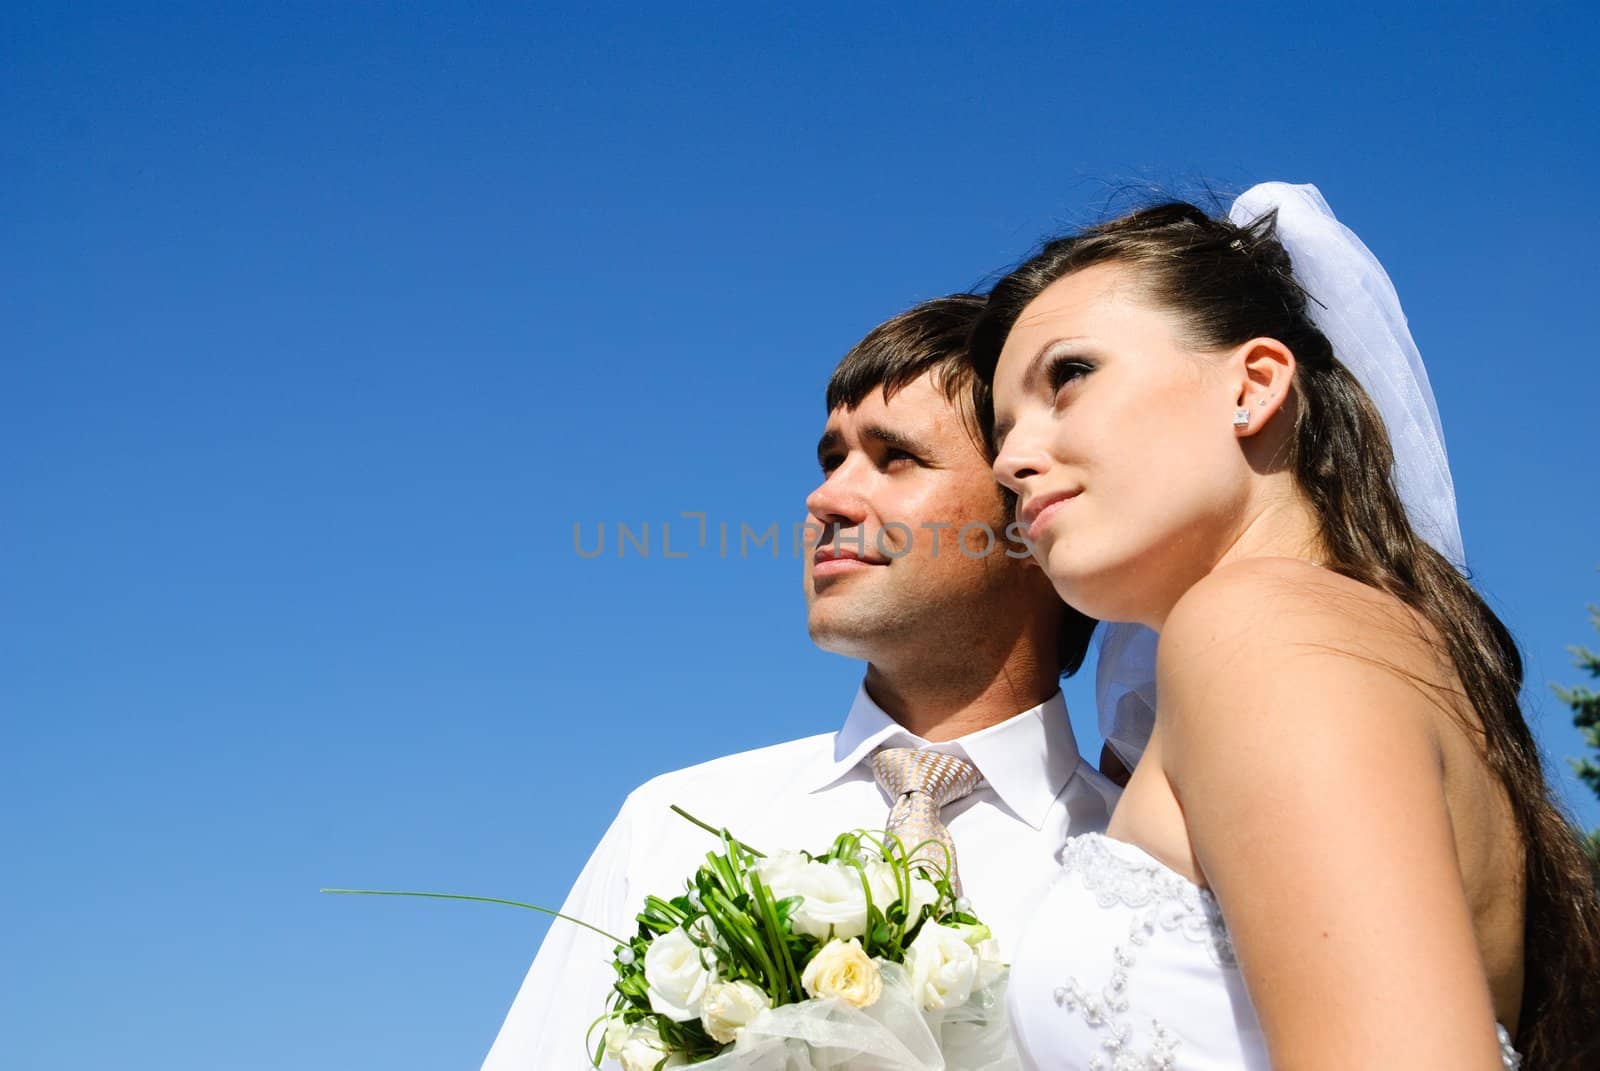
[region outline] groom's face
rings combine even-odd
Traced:
[[[1022,552],[1006,538],[1007,515],[1000,490],[962,415],[944,395],[930,374],[910,383],[887,400],[875,389],[855,408],[840,407],[830,414],[817,447],[822,481],[806,500],[816,548],[806,556],[804,578],[810,634],[820,648],[869,660],[892,649],[954,643],[989,614],[1011,612],[1020,580],[1049,591],[1045,578],[1025,560],[1010,558],[1005,551]],[[964,543],[958,533],[971,525]]]

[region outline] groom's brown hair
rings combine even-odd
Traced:
[[[923,375],[933,373],[935,384],[961,415],[980,452],[990,454],[970,391],[977,378],[966,358],[967,339],[986,301],[982,296],[963,293],[927,300],[876,326],[843,357],[830,378],[826,393],[826,410],[830,413],[839,408],[854,409],[874,390],[881,390],[886,401]]]

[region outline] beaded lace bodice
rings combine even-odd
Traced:
[[[1135,846],[1095,833],[1070,838],[1060,853],[1061,871],[1039,906],[1015,958],[1010,989],[1011,1010],[1025,1064],[1036,1071],[1221,1071],[1241,1068],[1268,1071],[1265,1044],[1236,963],[1232,942],[1214,896]],[[1504,1067],[1516,1071],[1520,1061],[1503,1027],[1500,1035]]]

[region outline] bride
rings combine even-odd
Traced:
[[[1071,838],[1012,970],[1013,1014],[1027,1061],[1037,1068],[1366,1068],[1533,1069],[1600,1067],[1600,926],[1591,870],[1552,797],[1519,702],[1521,661],[1509,633],[1463,577],[1454,499],[1432,395],[1386,274],[1363,245],[1334,219],[1314,187],[1270,184],[1249,191],[1223,220],[1183,203],[1154,207],[1051,243],[995,286],[972,340],[1001,483],[1014,492],[1036,556],[1067,603],[1092,616],[1156,631],[1158,715],[1106,834]]]

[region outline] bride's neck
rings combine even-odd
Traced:
[[[1328,555],[1321,537],[1321,527],[1313,508],[1296,489],[1291,485],[1272,488],[1246,512],[1246,521],[1223,547],[1211,566],[1202,570],[1193,583],[1228,565],[1252,559],[1271,558],[1294,558],[1320,565],[1326,564]],[[1159,632],[1172,608],[1187,589],[1186,585],[1153,620],[1144,622]]]
[[[1298,558],[1322,564],[1326,561],[1326,551],[1321,536],[1321,526],[1313,509],[1299,492],[1292,489],[1285,493],[1275,494],[1260,505],[1221,556],[1213,569],[1252,558],[1279,557]]]

